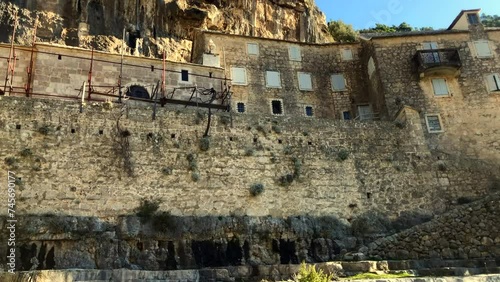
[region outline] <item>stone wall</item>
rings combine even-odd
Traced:
[[[377,240],[369,245],[369,256],[378,256],[385,259],[462,259],[485,258],[500,258],[500,193],[496,193],[476,202],[461,206],[431,221],[386,238]]]
[[[342,119],[342,112],[349,111],[353,119],[356,115],[356,104],[369,104],[367,85],[360,58],[362,49],[360,44],[305,44],[252,37],[237,36],[204,31],[199,33],[195,39],[193,49],[193,62],[203,64],[203,55],[210,40],[217,46],[213,52],[220,56],[221,66],[226,67],[227,75],[231,79],[231,67],[246,67],[247,85],[232,85],[233,97],[233,104],[240,102],[246,103],[248,113],[272,115],[270,104],[272,99],[279,99],[283,100],[284,115],[297,116],[305,116],[304,106],[313,106],[314,117]],[[266,71],[280,71],[281,85],[279,89],[266,87]],[[346,81],[346,91],[336,91],[332,89],[331,75],[342,73]],[[298,72],[310,73],[312,80],[312,90],[299,90]],[[289,58],[289,50],[291,46],[300,48],[301,61],[294,61]],[[258,55],[252,55],[247,52],[247,43],[258,44]],[[343,60],[340,53],[345,49],[350,50],[353,55],[353,60]]]
[[[414,35],[375,37],[369,42],[374,46],[379,78],[382,84],[382,90],[377,94],[383,96],[387,107],[389,115],[393,116],[398,112],[402,105],[408,105],[420,112],[422,125],[426,128],[425,114],[440,114],[444,132],[436,134],[426,134],[430,148],[434,148],[454,154],[458,152],[468,157],[486,160],[492,163],[496,163],[500,160],[499,133],[500,116],[498,110],[500,99],[498,92],[488,92],[485,77],[491,74],[500,72],[499,52],[498,48],[500,30],[484,30],[482,26],[474,27],[470,30],[458,32],[445,32]],[[458,76],[440,73],[420,78],[413,58],[418,50],[423,49],[422,42],[437,42],[439,48],[450,48],[458,50],[462,65]],[[473,40],[489,40],[493,56],[488,58],[477,58],[473,46]],[[445,78],[450,92],[450,96],[436,97],[433,93],[432,78]]]
[[[100,104],[89,104],[81,115],[78,102],[3,97],[1,101],[1,158],[12,160],[2,162],[3,171],[15,170],[22,180],[18,196],[20,201],[18,208],[20,213],[51,213],[73,215],[108,216],[132,212],[143,197],[151,197],[163,199],[162,208],[178,215],[222,215],[283,216],[307,214],[320,216],[330,214],[345,218],[351,218],[365,211],[376,209],[394,216],[404,210],[419,210],[438,213],[443,211],[458,198],[464,196],[476,197],[486,193],[498,172],[496,167],[473,160],[427,150],[418,116],[415,112],[407,110],[407,125],[401,128],[390,122],[370,122],[315,120],[299,117],[277,117],[233,116],[232,125],[229,116],[218,115],[212,124],[210,149],[205,152],[200,150],[200,140],[206,127],[206,116],[186,109],[159,108],[156,121],[151,120],[152,109],[141,105],[110,109]],[[265,185],[264,195],[251,197],[249,187],[258,183]]]
[[[93,62],[91,51],[75,48],[61,47],[45,44],[37,44],[34,50],[32,92],[36,95],[53,95],[72,98],[81,97],[83,83],[88,81],[92,62],[92,86],[94,93],[90,96],[94,99],[101,100],[107,99],[116,100],[116,97],[111,97],[95,94],[100,93],[118,95],[118,84],[120,73],[121,59],[120,55],[107,54],[102,52],[94,52]],[[220,92],[223,88],[223,72],[222,68],[209,67],[187,63],[181,63],[166,61],[166,94],[170,95],[174,87],[195,87],[209,89],[213,87]],[[127,87],[136,85],[144,87],[152,96],[154,86],[161,86],[163,71],[163,60],[125,56],[123,63],[123,75],[122,79],[123,93],[127,91]],[[17,57],[13,84],[15,93],[12,95],[24,95],[25,88],[28,80],[27,70],[30,63],[31,53],[31,48],[20,48],[16,46],[15,52]],[[192,89],[178,89],[172,98],[182,100],[188,100],[192,93]],[[0,56],[8,58],[11,47],[3,44],[0,48]],[[188,81],[181,81],[181,70],[188,71]],[[6,69],[8,60],[0,60],[0,69]],[[88,98],[88,86],[85,99]]]

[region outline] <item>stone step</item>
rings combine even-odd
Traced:
[[[476,268],[458,267],[433,268],[425,268],[412,271],[419,276],[467,276],[485,274],[496,274],[500,273],[500,267],[480,267]]]

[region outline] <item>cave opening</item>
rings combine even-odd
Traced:
[[[149,99],[150,97],[149,93],[145,87],[137,85],[129,86],[125,96],[131,97],[143,99]]]
[[[130,50],[130,54],[134,54],[137,47],[137,41],[140,37],[140,32],[139,30],[135,30],[128,33],[128,40],[127,45],[129,46]]]
[[[25,271],[30,270],[32,265],[31,260],[32,258],[36,256],[37,251],[37,247],[35,243],[32,243],[31,246],[23,245],[20,248],[20,255],[21,265],[20,270],[24,270]]]
[[[178,269],[178,265],[176,259],[175,247],[173,242],[169,240],[167,248],[167,252],[166,269],[169,270],[176,270]]]
[[[226,258],[223,245],[220,243],[209,241],[193,241],[191,245],[192,250],[197,266],[201,268],[206,267],[218,267],[225,266]]]
[[[279,246],[280,260],[281,264],[290,264],[288,263],[295,264],[299,264],[299,262],[298,258],[296,254],[296,250],[295,241],[286,240],[280,239],[279,242]]]
[[[92,35],[101,35],[105,34],[104,8],[101,2],[102,1],[94,0],[90,2],[89,1],[87,8],[87,22],[89,26],[89,34]]]
[[[233,238],[232,240],[228,242],[226,252],[226,256],[228,264],[233,266],[237,266],[242,264],[243,254],[243,250],[241,246],[240,247],[240,242],[238,238]]]
[[[55,269],[55,251],[53,246],[47,254],[45,262],[45,269]]]

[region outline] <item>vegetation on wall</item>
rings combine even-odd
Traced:
[[[480,17],[481,21],[482,24],[486,27],[500,27],[500,16],[496,15],[487,15],[483,13]]]

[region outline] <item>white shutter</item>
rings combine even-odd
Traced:
[[[231,69],[231,73],[232,83],[235,85],[245,85],[247,84],[246,69],[244,68],[232,67]]]
[[[368,105],[364,105],[362,106],[358,106],[358,111],[360,119],[361,120],[372,120],[373,118],[373,113],[370,106]]]
[[[258,44],[254,43],[248,43],[247,46],[247,50],[249,55],[259,55],[259,48]]]
[[[301,55],[300,48],[296,46],[290,46],[289,49],[289,59],[295,61],[301,61]]]
[[[312,90],[312,83],[311,74],[307,73],[298,72],[299,89],[302,90]]]
[[[490,49],[488,41],[475,41],[474,44],[476,51],[478,57],[491,57],[492,55],[491,49]]]
[[[375,65],[373,57],[370,57],[369,61],[368,62],[368,72],[370,79],[375,71]]]
[[[500,91],[500,75],[498,74],[492,74],[487,76],[488,90],[491,92],[496,91]]]
[[[342,60],[347,61],[353,60],[353,55],[352,50],[348,49],[342,49],[342,54],[341,52],[342,58]]]
[[[434,94],[437,96],[448,96],[449,93],[447,85],[445,79],[432,79],[432,83],[434,91]]]
[[[271,88],[281,88],[281,82],[280,73],[276,71],[267,71],[266,74],[266,87]]]
[[[430,133],[442,132],[443,130],[441,123],[441,121],[439,115],[426,115],[426,122],[429,134]]]
[[[331,76],[332,88],[335,91],[346,90],[346,85],[345,80],[343,74],[335,74]]]

